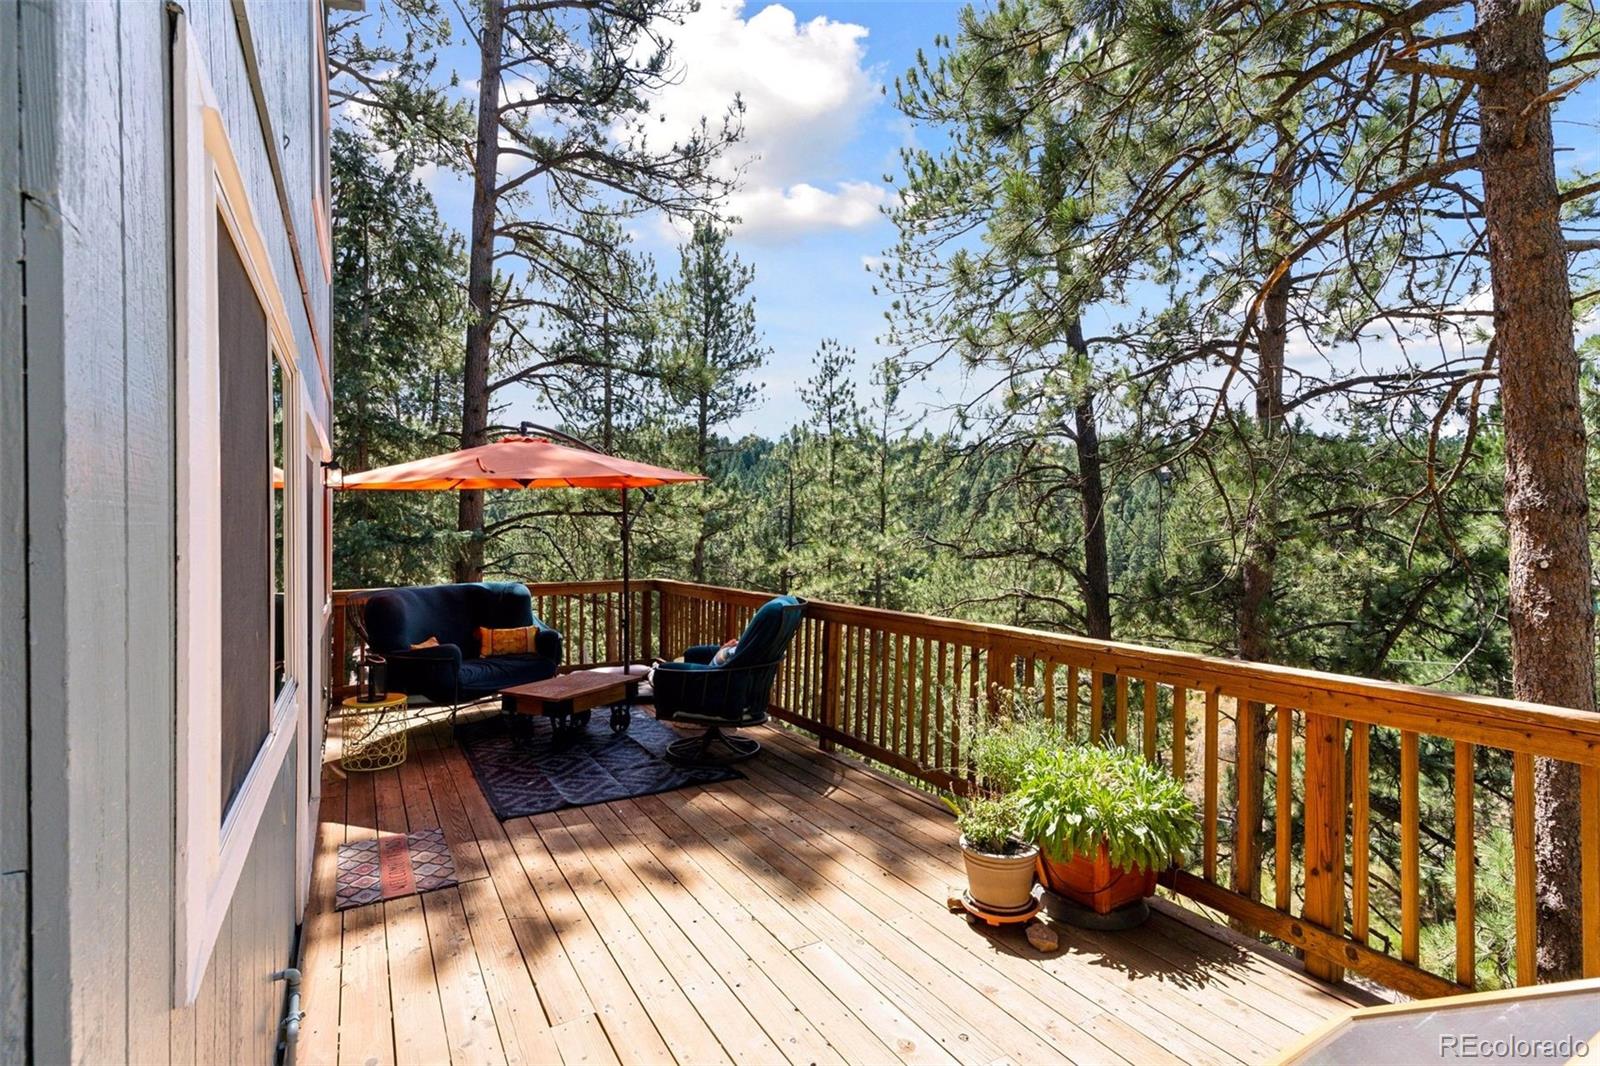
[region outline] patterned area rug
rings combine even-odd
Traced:
[[[442,829],[432,828],[406,834],[382,834],[379,838],[343,844],[338,851],[336,887],[336,910],[342,910],[374,902],[427,892],[457,885],[455,865]]]
[[[551,725],[545,718],[524,719],[513,727],[498,715],[464,723],[456,728],[457,739],[490,806],[501,820],[561,809],[665,792],[688,786],[743,778],[742,774],[728,767],[692,768],[674,766],[665,760],[666,747],[680,735],[648,714],[635,710],[629,732],[614,736],[609,725],[609,713],[596,712],[585,731],[567,746],[551,747]]]

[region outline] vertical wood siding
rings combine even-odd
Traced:
[[[295,795],[298,746],[282,765],[195,1006],[172,1009],[175,840],[173,257],[170,159],[170,25],[163,5],[0,0],[0,169],[12,206],[0,221],[0,348],[9,354],[0,363],[0,666],[7,680],[27,678],[27,704],[7,696],[0,724],[0,1060],[104,1062],[269,1062],[282,1009],[283,985],[269,979],[291,959],[295,924]],[[323,421],[328,408],[311,338],[327,326],[328,291],[315,257],[306,259],[316,321],[306,315],[230,0],[185,2],[290,309],[311,406]],[[250,6],[252,40],[273,80],[266,90],[290,183],[298,239],[313,248],[310,12],[306,3]],[[21,1007],[13,951],[24,878],[31,878],[32,1003]],[[12,270],[23,257],[29,315],[24,338]],[[11,1013],[32,1011],[31,1048],[24,1047]]]
[[[9,1066],[27,1061],[28,806],[27,705],[21,694],[27,678],[26,635],[25,366],[18,354],[22,352],[21,200],[19,195],[18,110],[19,73],[17,68],[19,11],[13,2],[0,2],[0,186],[4,191],[4,208],[0,212],[0,678],[5,679],[0,688],[0,1065]]]

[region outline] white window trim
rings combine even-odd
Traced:
[[[302,519],[316,535],[296,537],[304,560],[299,571],[311,605],[305,617],[314,634],[302,634],[299,641],[309,657],[302,675],[308,706],[302,702],[305,729],[297,756],[297,793],[303,800],[297,804],[296,914],[302,921],[309,901],[322,787],[322,752],[330,694],[330,664],[321,652],[332,617],[332,598],[324,595],[326,554],[321,543],[325,526],[322,510],[332,503],[324,489],[325,463],[332,460],[331,445],[322,426],[303,403],[301,420],[307,452],[315,459],[318,479],[310,496],[317,501]],[[310,551],[311,540],[316,539],[318,551]],[[300,486],[300,499],[306,499],[305,486]]]
[[[298,421],[308,409],[286,306],[198,47],[186,20],[181,20],[174,46],[174,181],[177,425],[177,838],[175,898],[175,1001],[180,1007],[194,1003],[269,797],[294,740],[306,731],[307,657],[302,627],[306,617],[301,503],[297,498],[305,441]],[[224,818],[221,798],[220,665],[223,653],[220,631],[221,527],[219,382],[216,257],[218,216],[225,218],[267,316],[270,352],[280,361],[284,399],[284,495],[291,534],[286,539],[284,624],[288,681],[273,702],[268,734]]]

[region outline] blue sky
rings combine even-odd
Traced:
[[[895,230],[880,211],[889,191],[882,178],[898,169],[897,153],[911,132],[882,88],[914,63],[918,48],[930,50],[935,34],[954,31],[962,4],[940,0],[762,3],[757,0],[706,0],[678,33],[676,47],[684,76],[658,108],[673,123],[719,113],[738,91],[745,101],[746,140],[732,154],[746,165],[744,186],[728,207],[743,219],[731,242],[738,255],[755,268],[758,321],[773,352],[764,376],[766,396],[759,409],[729,429],[775,435],[804,415],[797,387],[808,376],[812,354],[823,337],[834,338],[858,351],[863,394],[869,365],[885,351],[874,341],[883,331],[886,300],[873,294],[865,263],[891,246]],[[446,220],[463,232],[470,217],[470,188],[458,175],[434,171],[426,176]],[[633,231],[639,248],[653,255],[663,276],[677,269],[676,235],[663,224],[643,221]],[[931,404],[961,387],[958,376],[914,386],[905,394],[912,405]],[[508,397],[503,422],[548,418],[531,392]],[[447,54],[465,83],[475,76],[472,54],[463,48]]]
[[[869,366],[887,352],[876,340],[885,330],[886,297],[874,294],[866,265],[893,245],[894,229],[881,212],[892,191],[882,178],[899,170],[898,152],[915,134],[882,90],[914,63],[919,48],[932,52],[936,34],[954,36],[962,4],[943,0],[790,0],[782,5],[754,0],[706,0],[673,34],[679,76],[654,109],[669,135],[704,116],[717,117],[737,93],[745,100],[744,139],[729,156],[727,167],[743,166],[742,184],[726,208],[741,219],[731,241],[736,252],[755,268],[758,321],[773,352],[762,377],[766,387],[762,406],[726,430],[775,436],[804,415],[798,391],[820,339],[833,338],[858,352],[858,392],[865,397]],[[1594,167],[1600,147],[1594,124],[1600,85],[1590,84],[1557,108],[1558,168],[1563,174]],[[1291,344],[1291,364],[1312,375],[1346,374],[1357,363],[1372,370],[1402,356],[1392,338],[1377,335],[1360,347],[1318,345],[1300,336]],[[955,365],[941,365],[932,379],[908,385],[902,397],[912,411],[927,411],[934,427],[946,423],[938,409],[980,391]],[[470,189],[464,177],[435,170],[424,175],[447,222],[464,231],[470,216]],[[631,227],[639,248],[653,256],[663,277],[676,270],[678,233],[658,219],[642,219]],[[532,391],[501,394],[503,423],[551,418]],[[475,52],[462,45],[443,56],[470,92],[477,71]],[[1129,307],[1094,308],[1085,321],[1091,335]],[[1129,297],[1160,299],[1160,294],[1141,287]],[[1592,319],[1583,332],[1600,328]]]

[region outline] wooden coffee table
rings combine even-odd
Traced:
[[[569,741],[589,723],[593,709],[609,706],[611,713],[610,727],[615,735],[627,732],[631,721],[631,708],[642,678],[629,675],[591,673],[579,671],[560,675],[543,681],[510,687],[501,691],[503,714],[549,717],[556,741]]]

